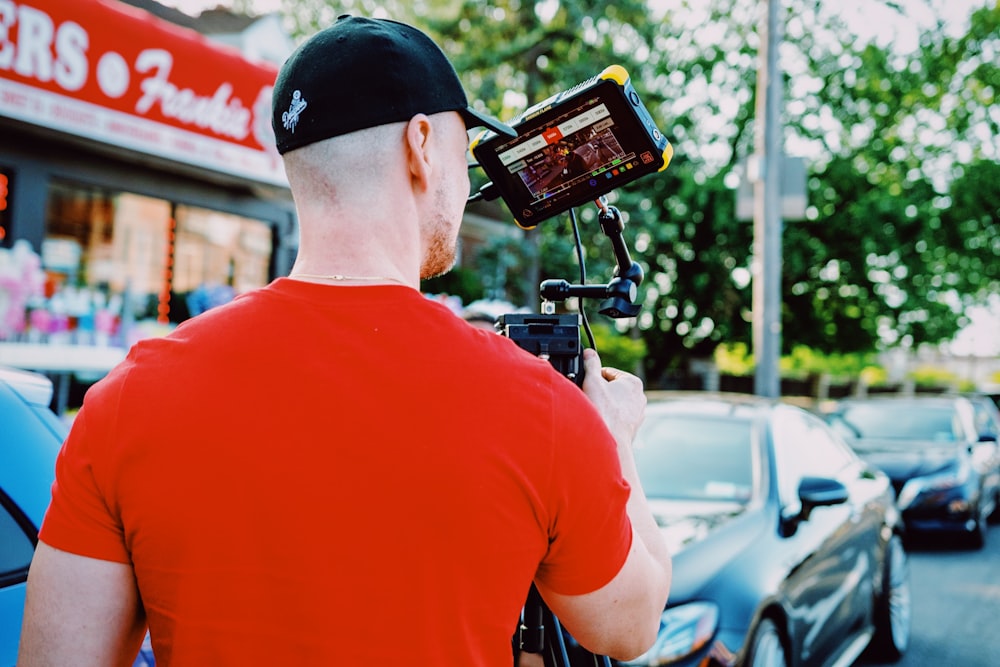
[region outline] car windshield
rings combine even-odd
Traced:
[[[834,416],[834,425],[845,425],[850,436],[859,439],[883,439],[949,443],[957,441],[960,430],[956,412],[948,406],[913,404],[905,404],[893,405],[881,403],[849,405]]]
[[[667,414],[648,414],[638,434],[634,445],[636,461],[642,486],[648,497],[692,500],[749,501],[753,490],[753,463],[751,425],[748,421],[721,418],[717,416],[707,417]]]

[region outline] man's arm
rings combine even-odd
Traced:
[[[24,617],[17,667],[44,667],[60,665],[97,666],[131,666],[138,652],[146,630],[145,618],[132,568],[126,564],[89,558],[65,552],[39,541],[29,570]]]
[[[626,510],[632,525],[633,542],[625,563],[613,580],[596,591],[582,595],[561,595],[538,585],[539,591],[548,606],[578,641],[592,652],[622,660],[632,659],[648,650],[655,640],[669,591],[671,579],[671,558],[648,505],[638,477],[632,450],[632,441],[643,418],[646,401],[641,381],[633,375],[609,368],[602,369],[596,352],[587,349],[584,355],[585,372],[584,391],[597,408],[616,440],[624,478],[632,488]]]

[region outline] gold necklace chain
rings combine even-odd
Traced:
[[[291,278],[304,278],[326,280],[336,282],[347,282],[351,281],[366,282],[389,282],[401,284],[408,284],[406,282],[397,278],[386,276],[354,276],[339,274],[325,274],[296,273],[288,275]]]

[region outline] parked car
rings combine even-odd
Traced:
[[[1000,452],[995,433],[980,432],[976,419],[976,408],[967,396],[918,395],[857,398],[841,400],[827,418],[833,427],[844,435],[859,455],[888,474],[897,493],[897,500],[909,535],[950,533],[962,536],[971,548],[981,548],[986,540],[988,518],[994,514],[1000,500]]]
[[[908,561],[902,538],[902,526],[888,477],[859,458],[821,419],[800,408],[752,396],[699,394],[678,396],[651,394],[646,417],[634,444],[640,479],[673,556],[673,583],[657,641],[647,655],[621,665],[816,667],[852,663],[866,648],[886,662],[899,659],[909,644],[911,609]]]
[[[986,388],[979,392],[982,395],[986,397],[992,401],[1000,409],[1000,389],[997,385],[993,385],[987,388]]]
[[[993,456],[993,465],[987,465],[987,476],[986,485],[995,489],[994,509],[989,518],[995,521],[1000,521],[1000,408],[994,402],[992,398],[984,393],[962,394],[972,402],[974,413],[973,417],[978,443],[994,443]],[[984,451],[989,451],[989,447],[983,447]]]
[[[979,441],[994,441],[1000,443],[1000,409],[991,397],[984,393],[963,394],[972,403],[974,411],[974,421]]]
[[[0,367],[0,423],[3,427],[0,443],[0,563],[0,667],[10,667],[16,663],[23,613],[27,574],[37,541],[39,528],[49,503],[57,455],[68,430],[66,424],[50,408],[54,388],[48,378],[40,374]],[[148,636],[132,667],[153,667],[154,663]]]

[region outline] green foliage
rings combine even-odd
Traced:
[[[647,353],[647,347],[642,339],[630,337],[617,331],[614,327],[604,323],[592,323],[591,328],[594,338],[596,348],[600,355],[603,365],[617,368],[628,371],[634,371],[640,366]]]
[[[785,4],[782,60],[785,89],[782,123],[788,150],[806,154],[809,166],[807,221],[786,221],[782,242],[782,342],[790,372],[811,372],[814,365],[847,374],[868,368],[870,352],[895,345],[917,346],[948,340],[966,322],[961,309],[1000,291],[1000,207],[997,94],[1000,89],[1000,3],[990,2],[972,14],[967,31],[958,35],[935,26],[920,30],[918,48],[908,52],[860,40],[833,11],[841,5],[821,0],[791,0]],[[734,352],[751,344],[751,267],[754,241],[752,223],[735,219],[733,168],[753,150],[760,4],[729,0],[684,0],[665,12],[642,0],[382,0],[296,0],[285,4],[285,16],[305,35],[344,12],[408,20],[431,32],[453,60],[475,106],[507,120],[528,106],[591,77],[613,62],[625,66],[658,124],[678,150],[672,166],[610,194],[626,223],[625,238],[647,274],[638,297],[643,309],[636,322],[647,351],[643,363],[649,380],[686,367],[690,358],[705,358],[726,342],[725,362],[740,365]],[[505,289],[507,300],[528,305],[541,278],[576,280],[579,271],[566,225],[551,219],[517,240],[487,250],[485,290]],[[614,258],[590,208],[579,213],[587,271],[593,282],[607,282]],[[869,5],[900,11],[891,0],[873,0]]]
[[[520,304],[530,303],[532,292],[535,287],[527,284],[524,278],[528,269],[534,262],[537,254],[537,248],[525,238],[497,237],[491,239],[479,250],[476,259],[486,294],[489,298],[494,298]]]
[[[991,294],[1000,293],[1000,197],[1000,162],[983,160],[965,165],[952,185],[950,195],[951,205],[941,212],[941,232],[949,237],[948,246],[958,249],[953,256],[942,256],[933,248],[924,249],[930,260],[944,271],[949,263],[954,266],[956,288],[969,297],[969,301],[983,301]]]
[[[724,185],[722,175],[699,178],[694,164],[683,161],[670,167],[665,175],[647,186],[644,196],[629,196],[630,224],[635,227],[636,253],[649,278],[642,287],[644,310],[638,322],[649,348],[659,353],[647,361],[647,375],[653,379],[666,372],[684,368],[689,357],[708,357],[720,342],[750,342],[750,327],[747,304],[750,299],[749,285],[737,283],[732,270],[747,264],[752,238],[751,226],[735,220],[733,194]]]
[[[828,158],[815,164],[809,190],[815,223],[786,227],[786,255],[794,264],[785,270],[786,307],[794,317],[784,317],[785,338],[827,350],[863,350],[900,343],[912,346],[949,340],[966,321],[954,302],[972,303],[999,289],[996,264],[998,210],[996,188],[985,184],[997,182],[996,115],[987,111],[994,102],[997,66],[990,54],[1000,48],[1000,11],[995,7],[974,12],[968,33],[957,38],[938,28],[921,33],[919,50],[909,53],[890,52],[870,44],[845,43],[838,49],[808,51],[811,70],[820,76],[823,85],[803,103],[807,110],[797,130],[825,144]],[[812,121],[824,108],[832,110],[840,129],[833,133]]]
[[[461,267],[456,267],[446,274],[421,281],[421,291],[430,294],[447,294],[461,298],[463,305],[484,298],[485,290],[482,278],[479,272],[472,271]]]
[[[875,374],[877,364],[874,353],[865,353],[825,354],[801,345],[794,347],[790,355],[784,356],[780,361],[780,368],[784,377],[797,377],[801,378],[819,375],[827,375],[834,379],[841,380],[849,380],[861,376],[863,372],[868,371],[869,378]]]
[[[755,366],[753,357],[749,350],[749,346],[744,342],[728,344],[721,344],[714,350],[714,361],[720,373],[728,375],[747,376],[753,374]]]
[[[888,376],[887,371],[878,364],[875,353],[838,353],[828,354],[801,345],[794,347],[790,354],[782,356],[779,364],[782,378],[804,379],[815,376],[825,375],[836,381],[848,381],[863,377],[868,385],[885,384]],[[746,343],[720,344],[714,352],[714,360],[720,372],[725,374],[743,376],[753,374],[755,367],[754,359]]]
[[[871,387],[880,386],[884,386],[888,384],[888,371],[882,367],[878,366],[867,366],[861,370],[859,377],[865,386]]]
[[[977,386],[974,380],[968,379],[960,379],[958,382],[958,391],[963,392],[973,392],[977,391]]]
[[[949,388],[958,386],[958,379],[956,375],[949,370],[938,367],[925,365],[912,370],[908,375],[914,382],[916,386],[926,388]]]
[[[293,38],[304,38],[333,23],[338,16],[345,14],[370,17],[390,18],[418,25],[417,15],[422,11],[432,11],[428,8],[452,3],[432,0],[428,1],[392,0],[289,0],[282,3],[282,14]]]

